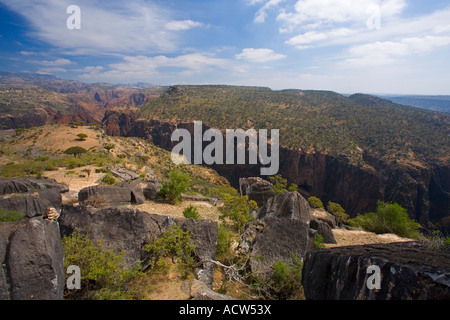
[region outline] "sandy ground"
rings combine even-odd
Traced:
[[[345,246],[360,245],[381,243],[404,242],[411,241],[413,240],[400,237],[394,234],[387,234],[377,235],[377,234],[360,230],[353,230],[339,229],[337,228],[332,230],[336,240],[338,244],[326,244],[325,247],[330,248],[340,246]]]

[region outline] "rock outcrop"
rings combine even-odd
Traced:
[[[272,183],[261,178],[257,177],[251,177],[247,178],[239,178],[239,189],[242,196],[248,196],[248,199],[256,202],[259,208],[265,205],[269,199],[273,198],[276,194],[272,187]]]
[[[124,262],[127,267],[133,267],[138,265],[148,257],[147,252],[143,249],[145,245],[151,243],[174,225],[178,225],[181,229],[192,233],[191,238],[195,247],[195,253],[199,261],[215,259],[218,230],[217,222],[203,220],[181,219],[175,219],[169,216],[150,214],[137,210],[112,208],[98,209],[88,206],[64,206],[59,219],[61,236],[67,236],[76,231],[89,234],[90,239],[95,242],[100,241],[105,249],[109,249],[116,253],[125,252]],[[205,262],[197,273],[199,279],[208,284],[212,284],[213,276],[213,264]]]
[[[0,180],[0,207],[10,211],[15,211],[19,212],[25,217],[29,218],[41,216],[45,216],[49,209],[52,208],[60,210],[62,206],[62,202],[61,193],[67,192],[68,188],[66,185],[58,183],[53,180],[43,180],[28,178],[16,179]]]
[[[297,192],[284,192],[269,199],[265,205],[258,210],[258,219],[249,223],[241,237],[240,249],[244,252],[250,254],[250,263],[252,271],[257,274],[266,275],[271,274],[273,265],[276,261],[281,260],[289,264],[295,264],[295,258],[303,258],[306,253],[311,249],[316,235],[316,231],[310,228],[310,208],[308,202]]]
[[[65,283],[65,276],[63,264],[64,258],[64,254],[59,231],[58,223],[52,221],[34,218],[27,221],[9,222],[0,222],[0,260],[2,267],[0,270],[0,299],[5,300],[62,300]]]
[[[305,258],[302,274],[302,282],[306,298],[314,300],[450,300],[450,253],[431,251],[414,242],[405,243],[378,244],[358,246],[340,247],[310,251]],[[378,266],[380,271],[379,289],[373,286],[367,285],[368,281],[372,285],[376,284],[375,273],[367,268],[371,266]]]

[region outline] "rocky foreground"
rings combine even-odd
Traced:
[[[190,231],[195,245],[195,255],[200,263],[195,273],[198,282],[192,282],[191,290],[193,298],[228,299],[233,297],[215,294],[212,290],[214,263],[218,233],[218,222],[207,220],[195,220],[148,213],[143,211],[118,207],[128,203],[140,203],[154,197],[157,184],[139,180],[113,187],[90,187],[79,191],[79,205],[63,205],[61,196],[69,191],[68,187],[51,180],[18,179],[0,181],[0,202],[3,208],[19,211],[25,220],[0,223],[0,299],[62,299],[65,285],[64,254],[60,238],[76,231],[88,231],[92,240],[101,240],[105,248],[118,252],[125,251],[126,266],[135,266],[146,259],[145,252],[142,247],[156,239],[173,224],[185,231]],[[323,234],[326,243],[336,243],[332,230],[337,226],[334,217],[326,213],[312,210],[305,199],[297,192],[286,192],[274,196],[268,183],[259,179],[248,179],[243,182],[241,192],[263,205],[254,214],[257,219],[247,225],[241,239],[239,249],[249,254],[251,271],[263,275],[270,274],[274,262],[280,260],[291,264],[294,255],[303,259],[303,287],[307,299],[450,299],[450,253],[431,251],[414,242],[362,245],[313,250],[312,246],[317,233]],[[371,289],[369,285],[372,275],[367,268],[373,265],[379,267],[380,287]],[[97,209],[87,204],[100,201],[103,208]]]

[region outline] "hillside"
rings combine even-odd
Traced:
[[[179,86],[173,87],[157,99],[153,99],[143,106],[141,117],[176,123],[200,120],[207,126],[223,129],[228,128],[280,129],[280,144],[284,147],[307,150],[313,149],[317,151],[335,155],[343,155],[355,163],[363,163],[363,149],[391,161],[405,160],[410,161],[439,161],[448,162],[450,153],[450,116],[396,104],[390,101],[365,95],[356,95],[345,97],[334,92],[289,90],[273,91],[267,88],[215,86]]]
[[[361,94],[357,94],[347,97],[330,91],[274,90],[259,87],[211,86],[173,86],[138,109],[111,109],[104,115],[103,124],[107,134],[144,138],[169,151],[174,145],[170,138],[173,131],[179,127],[193,130],[192,121],[202,121],[205,128],[212,127],[222,129],[280,129],[280,174],[297,185],[304,196],[317,196],[323,200],[340,203],[352,216],[375,209],[378,200],[397,202],[407,209],[409,215],[424,225],[434,224],[433,228],[438,228],[449,231],[450,175],[450,115],[396,104],[388,100]],[[214,165],[212,167],[237,187],[239,178],[259,175],[259,166],[251,165],[238,166]]]
[[[0,126],[11,128],[25,127],[27,128],[39,125],[58,123],[67,124],[72,121],[83,121],[87,123],[99,123],[103,117],[105,110],[118,106],[141,106],[152,96],[159,92],[161,88],[141,88],[100,83],[90,84],[77,81],[59,79],[52,76],[31,74],[0,72]]]

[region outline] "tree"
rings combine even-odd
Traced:
[[[349,216],[345,211],[340,204],[329,201],[327,205],[327,211],[331,213],[336,217],[336,221],[339,226],[341,226],[343,224],[348,222]]]
[[[72,147],[65,150],[64,153],[70,155],[74,155],[75,158],[76,156],[87,152],[87,150],[81,147],[77,146],[73,147]]]
[[[78,139],[78,140],[83,141],[85,141],[88,136],[88,135],[84,133],[80,133],[77,135]]]
[[[283,178],[279,173],[278,175],[271,177],[269,177],[269,179],[273,184],[273,186],[272,187],[276,194],[282,193],[287,191],[287,179]]]
[[[165,182],[162,187],[158,193],[158,195],[162,198],[167,202],[171,204],[179,204],[181,201],[181,194],[189,187],[191,182],[190,178],[188,174],[184,173],[177,169],[175,169],[169,172],[168,177],[169,181]]]
[[[227,194],[222,194],[221,196],[224,202],[223,206],[218,209],[221,213],[220,218],[223,222],[226,219],[230,220],[235,228],[241,233],[244,229],[245,225],[253,219],[252,215],[250,214],[250,210],[255,211],[259,208],[258,207],[255,201],[248,201],[248,196],[243,196]]]

